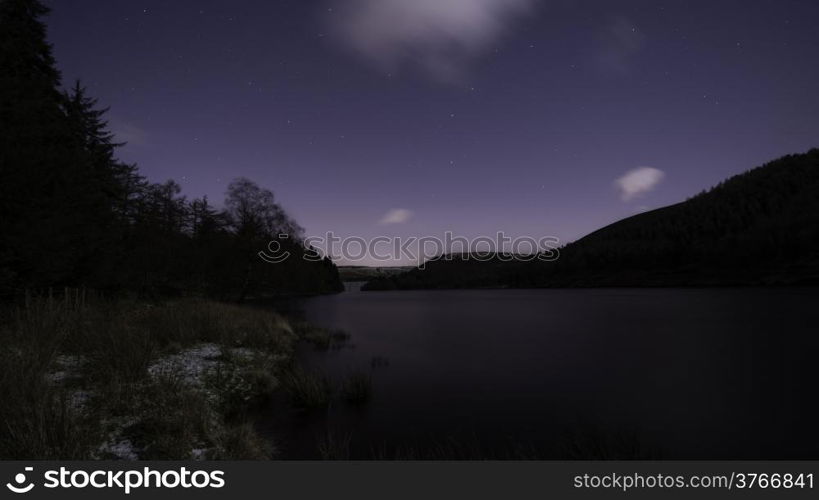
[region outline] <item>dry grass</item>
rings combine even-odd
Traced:
[[[342,330],[330,330],[306,324],[301,324],[297,326],[297,331],[301,338],[312,345],[316,351],[338,350],[346,347],[351,336]]]
[[[78,459],[99,458],[99,447],[111,430],[106,422],[128,419],[138,422],[122,430],[142,451],[142,458],[189,459],[192,447],[229,447],[218,455],[238,459],[265,456],[263,448],[251,435],[253,427],[236,423],[243,413],[238,407],[250,398],[229,399],[231,395],[218,393],[215,399],[172,378],[149,376],[147,367],[159,357],[205,342],[219,344],[225,352],[236,347],[262,354],[240,362],[236,358],[224,361],[254,392],[271,391],[277,383],[274,359],[285,365],[292,355],[297,337],[285,319],[269,311],[196,299],[183,299],[154,304],[131,301],[110,301],[89,297],[78,291],[69,291],[61,296],[27,297],[23,302],[0,309],[0,418],[0,459]],[[75,377],[58,376],[60,356],[84,360]],[[231,402],[234,411],[228,412],[212,400]],[[87,404],[77,405],[77,395],[89,395]],[[221,390],[216,384],[208,389]]]
[[[284,377],[284,386],[295,406],[304,409],[309,409],[326,408],[330,403],[332,396],[332,385],[327,378],[319,374],[306,372],[300,369],[294,369]]]
[[[342,383],[341,391],[344,398],[348,403],[355,405],[362,405],[368,402],[372,396],[372,378],[370,374],[360,372],[356,372],[350,374]]]

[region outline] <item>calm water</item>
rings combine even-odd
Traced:
[[[374,399],[360,410],[337,402],[327,411],[302,416],[272,410],[266,424],[272,434],[289,436],[277,443],[287,458],[316,458],[318,437],[329,433],[339,439],[349,438],[352,458],[390,457],[397,448],[423,450],[454,441],[458,448],[478,448],[488,456],[502,456],[522,447],[539,457],[572,458],[607,456],[658,458],[819,458],[817,383],[819,367],[819,289],[641,289],[358,292],[353,285],[347,293],[303,300],[299,305],[308,321],[348,332],[355,347],[321,353],[305,348],[302,356],[309,367],[339,379],[354,371],[373,372]]]

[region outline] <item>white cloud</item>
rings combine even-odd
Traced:
[[[653,190],[663,179],[665,175],[663,171],[650,167],[641,167],[630,171],[615,181],[615,185],[620,191],[622,201],[629,201]]]
[[[399,224],[407,222],[412,218],[413,212],[409,210],[405,209],[391,209],[382,217],[379,223],[383,225],[395,224]]]
[[[347,0],[332,10],[328,17],[331,29],[353,50],[386,70],[393,71],[406,64],[420,69],[437,80],[451,82],[461,78],[474,58],[492,47],[496,40],[506,32],[513,21],[531,11],[536,0]]]

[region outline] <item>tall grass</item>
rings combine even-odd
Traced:
[[[277,454],[271,442],[260,437],[250,422],[238,422],[238,423],[228,426],[219,438],[219,445],[217,448],[217,453],[207,458],[222,460],[266,460]]]
[[[142,387],[138,398],[134,400],[131,412],[139,417],[135,424],[127,429],[127,435],[140,451],[140,458],[148,460],[170,460],[190,457],[192,448],[211,448],[220,427],[219,419],[202,392],[190,390],[182,380],[170,374],[157,377]]]
[[[0,457],[7,459],[83,459],[89,456],[89,445],[97,438],[95,430],[73,406],[70,393],[50,383],[46,376],[53,365],[64,343],[81,329],[87,318],[85,301],[71,295],[59,301],[50,296],[39,299],[27,295],[21,307],[6,307],[2,312],[2,326],[0,333],[0,391],[3,398],[0,411]]]
[[[325,432],[317,436],[317,446],[320,458],[323,460],[351,460],[351,448],[352,434],[335,431],[328,427]]]
[[[326,377],[315,373],[306,372],[298,368],[294,368],[291,372],[285,375],[284,380],[284,386],[295,406],[304,409],[309,409],[326,408],[330,403],[332,395],[332,385]]]
[[[285,319],[269,311],[195,299],[182,299],[160,303],[106,300],[72,289],[59,295],[27,296],[18,303],[0,307],[0,459],[78,459],[97,458],[100,444],[111,430],[106,423],[121,417],[133,417],[140,423],[126,430],[149,458],[189,458],[191,446],[222,445],[241,441],[246,444],[232,446],[233,452],[222,454],[235,459],[242,448],[258,458],[261,448],[247,438],[248,428],[230,422],[212,402],[174,380],[150,377],[147,369],[157,358],[206,341],[229,348],[246,348],[263,353],[242,375],[252,380],[251,386],[261,391],[272,390],[276,377],[264,371],[275,370],[275,359],[285,363],[292,355],[297,337]],[[66,355],[85,362],[74,368],[81,372],[75,381],[61,380],[53,375],[61,368],[57,360]],[[77,390],[90,395],[90,402],[82,409],[75,402]],[[224,429],[234,428],[232,440]]]
[[[341,388],[344,399],[349,403],[355,405],[362,405],[368,402],[372,396],[372,378],[370,374],[359,372],[349,374],[343,382]]]
[[[301,338],[312,345],[316,351],[338,350],[348,346],[350,335],[342,330],[330,330],[303,323],[297,325],[296,329]]]
[[[257,348],[275,352],[291,351],[295,335],[288,322],[282,317],[265,310],[204,300],[188,299],[180,301],[173,301],[158,305],[146,305],[132,319],[135,324],[151,333],[153,341],[162,346],[177,344],[188,345],[204,342],[211,342],[227,346]]]

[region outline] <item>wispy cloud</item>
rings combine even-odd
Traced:
[[[649,167],[640,167],[630,171],[615,181],[615,186],[619,189],[622,201],[629,201],[651,191],[662,181],[665,176],[664,172],[655,168]]]
[[[621,74],[627,74],[634,59],[644,48],[646,41],[646,37],[630,19],[622,16],[618,16],[611,19],[605,31],[597,57],[600,68],[606,72]]]
[[[109,121],[109,126],[114,135],[114,140],[117,142],[123,142],[132,145],[144,145],[147,140],[147,133],[141,128],[131,123],[113,119]]]
[[[408,222],[413,216],[413,212],[409,210],[405,209],[391,209],[382,217],[379,223],[383,225],[400,224]]]
[[[347,46],[366,59],[392,72],[402,66],[411,66],[440,81],[451,82],[461,79],[474,58],[490,48],[510,27],[515,20],[531,11],[535,4],[535,0],[347,0],[332,10],[328,17],[331,28]]]

